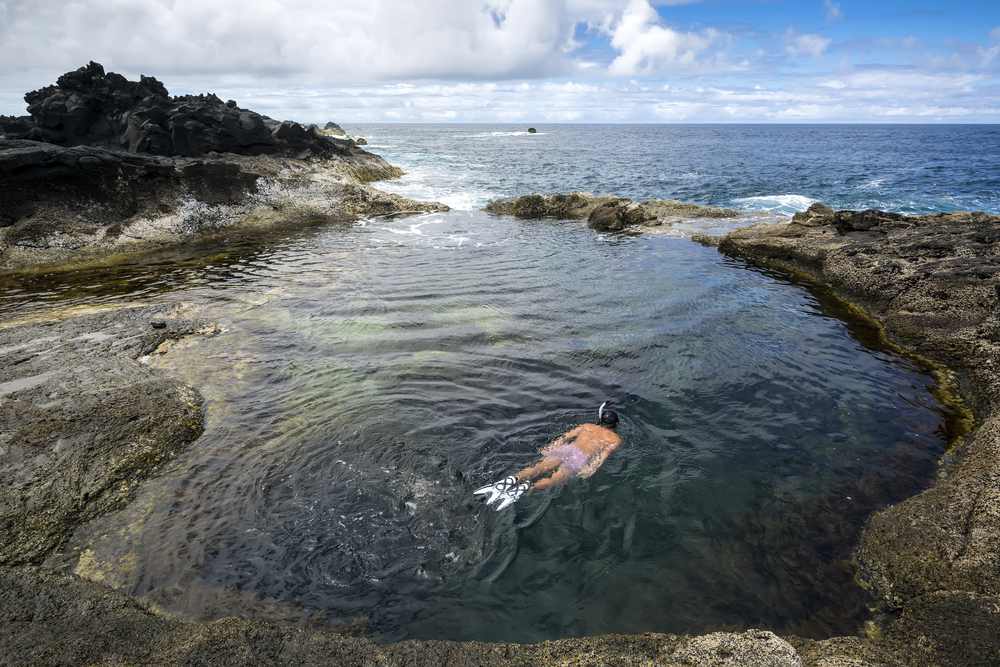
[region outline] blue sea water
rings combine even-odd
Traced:
[[[376,125],[346,128],[408,174],[377,187],[454,206],[451,212],[387,216],[223,239],[90,270],[0,277],[0,324],[138,304],[179,304],[183,315],[219,323],[222,334],[185,339],[142,362],[200,388],[208,425],[198,443],[142,488],[128,508],[82,527],[52,564],[110,583],[168,613],[210,619],[236,615],[371,634],[381,640],[420,639],[532,641],[609,632],[694,632],[755,627],[819,638],[860,632],[870,613],[851,562],[860,529],[869,514],[933,483],[959,418],[929,367],[885,344],[875,327],[791,275],[755,269],[677,235],[599,235],[577,221],[525,221],[476,210],[492,198],[576,190],[729,206],[779,220],[817,200],[838,208],[880,208],[910,213],[963,209],[998,211],[998,132],[994,127],[540,126],[534,136],[512,126]],[[605,399],[622,415],[622,445],[592,478],[528,496],[500,514],[475,501],[473,489],[528,466],[546,443],[581,422],[591,421]]]
[[[414,198],[438,200],[459,209],[479,208],[494,198],[579,190],[636,199],[662,198],[788,216],[818,201],[837,209],[878,209],[908,214],[923,214],[959,210],[1000,213],[1000,125],[538,125],[536,134],[528,134],[525,126],[499,125],[348,125],[345,130],[370,142],[367,148],[408,172],[403,179],[384,188]]]

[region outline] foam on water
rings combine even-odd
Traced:
[[[786,194],[787,195],[761,196],[749,197],[734,199],[733,204],[738,208],[755,212],[761,212],[789,216],[797,212],[804,211],[817,200],[802,195]]]

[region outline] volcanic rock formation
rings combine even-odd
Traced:
[[[163,84],[153,77],[140,76],[138,83],[119,74],[105,71],[99,63],[91,62],[86,66],[60,76],[56,84],[26,94],[28,117],[0,117],[0,132],[12,139],[27,139],[65,146],[98,146],[123,149],[133,153],[192,157],[214,152],[246,155],[279,154],[297,157],[335,153],[347,154],[351,141],[336,139],[290,121],[279,122],[240,107],[232,100],[224,102],[214,94],[188,95],[171,97]]]

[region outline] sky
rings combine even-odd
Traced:
[[[25,115],[24,93],[54,83],[59,75],[94,61],[135,81],[140,74],[157,77],[173,95],[210,92],[275,118],[321,123],[440,122],[531,123],[1000,123],[1000,2],[953,0],[807,0],[0,0],[0,114]]]

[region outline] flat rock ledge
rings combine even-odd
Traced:
[[[0,137],[0,271],[20,270],[36,266],[96,264],[116,255],[171,247],[226,234],[322,222],[351,221],[363,216],[402,212],[449,210],[440,203],[415,201],[376,190],[367,182],[397,178],[403,173],[377,156],[354,147],[344,153],[307,158],[212,153],[198,157],[159,156],[94,146],[68,146]]]
[[[934,487],[874,515],[865,527],[857,555],[861,577],[885,609],[898,617],[875,644],[888,649],[906,665],[1000,665],[1000,413],[1000,217],[979,212],[956,212],[925,216],[908,216],[880,211],[837,211],[817,203],[784,224],[764,223],[714,238],[694,237],[728,255],[764,267],[781,269],[804,275],[856,305],[881,322],[890,341],[951,369],[959,389],[976,413],[976,426],[957,451],[957,462]]]
[[[586,220],[589,228],[604,232],[621,232],[633,227],[653,227],[693,218],[730,218],[744,215],[744,211],[686,203],[675,200],[647,200],[639,202],[613,195],[596,196],[585,191],[577,191],[567,194],[533,194],[511,199],[499,199],[491,201],[483,210],[494,214],[509,215],[524,219],[554,218],[559,219]]]

